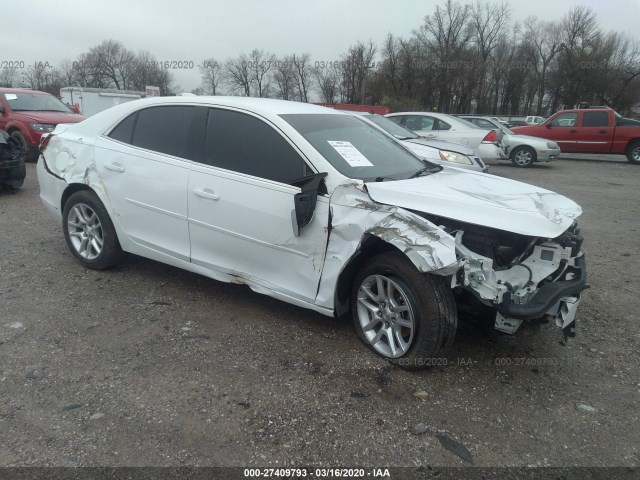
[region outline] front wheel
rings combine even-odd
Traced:
[[[510,158],[514,166],[521,168],[526,168],[530,167],[536,162],[537,156],[535,150],[529,147],[525,146],[521,146],[514,149],[511,154]]]
[[[453,295],[443,278],[419,272],[406,256],[398,252],[387,252],[371,258],[359,272],[355,279],[351,301],[354,323],[359,336],[370,349],[390,362],[407,369],[416,370],[430,366],[447,364],[445,356],[453,341],[457,325],[457,313]]]
[[[64,235],[68,246],[75,257],[79,259],[82,264],[91,269],[102,270],[116,265],[123,259],[124,254],[120,246],[114,226],[104,206],[95,193],[87,190],[82,190],[71,195],[65,204],[63,215],[63,225]]]
[[[639,164],[640,164],[640,142],[636,142],[629,145],[629,146],[626,153],[627,158],[630,163]]]

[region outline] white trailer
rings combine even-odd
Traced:
[[[60,91],[61,100],[69,106],[77,105],[81,114],[88,117],[116,105],[145,97],[145,92],[124,90],[75,87],[63,87]]]

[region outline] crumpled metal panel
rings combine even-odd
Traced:
[[[554,238],[566,231],[582,212],[581,207],[571,200],[559,194],[531,185],[495,176],[455,169],[444,169],[439,173],[396,182],[375,182],[367,183],[367,187],[372,199],[383,204],[393,205],[467,223],[489,227],[528,236]]]
[[[332,221],[325,262],[316,304],[332,308],[334,304],[334,295],[340,274],[351,258],[357,253],[366,237],[371,235],[391,244],[407,255],[419,271],[445,275],[453,274],[459,267],[456,256],[454,239],[437,226],[417,215],[398,207],[383,205],[372,201],[362,184],[354,182],[337,187],[331,197]]]

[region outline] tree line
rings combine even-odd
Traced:
[[[200,62],[158,61],[148,52],[134,53],[116,40],[107,40],[72,61],[66,60],[57,67],[30,65],[12,79],[7,69],[0,73],[0,85],[15,85],[18,80],[28,87],[58,93],[60,86],[72,86],[142,90],[147,85],[159,86],[163,95],[171,95],[177,91],[172,70],[178,68],[198,69],[202,85],[192,92],[198,94],[268,97],[306,102],[382,104],[397,110],[429,110],[453,113],[480,113],[506,115],[546,115],[582,102],[609,106],[627,115],[640,103],[640,44],[625,33],[602,30],[594,11],[579,5],[557,20],[542,20],[533,16],[521,21],[513,20],[509,4],[476,0],[475,4],[447,0],[438,6],[405,38],[389,33],[383,42],[358,41],[334,59],[316,60],[308,53],[279,56],[259,49],[222,60],[210,58]]]

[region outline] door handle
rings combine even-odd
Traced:
[[[120,164],[116,163],[111,163],[109,164],[105,164],[105,168],[110,170],[122,173],[126,171],[125,170]]]
[[[215,200],[219,200],[220,196],[218,195],[213,191],[209,189],[205,188],[200,188],[198,189],[194,189],[193,192],[198,196],[203,198]]]
[[[576,132],[577,134],[577,130],[570,130],[569,133],[575,134]]]

